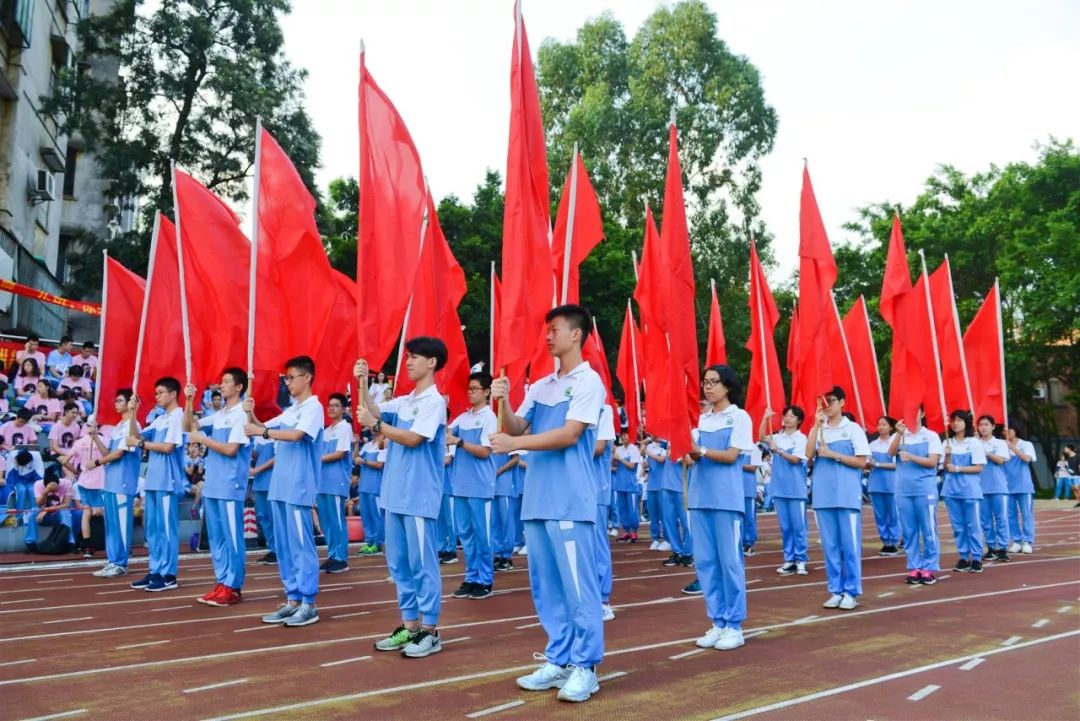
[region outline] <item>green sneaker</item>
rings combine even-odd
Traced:
[[[375,642],[375,649],[381,651],[398,651],[402,649],[411,642],[415,632],[408,630],[403,624],[397,628],[386,638]]]
[[[364,556],[375,556],[382,555],[382,552],[378,545],[370,544],[365,546],[360,549],[360,553]]]

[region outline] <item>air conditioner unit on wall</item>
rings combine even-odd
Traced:
[[[36,181],[31,193],[30,197],[32,205],[37,205],[42,202],[52,201],[56,200],[55,187],[55,179],[54,175],[50,170],[43,168],[39,168],[36,172]]]
[[[1045,400],[1047,397],[1047,389],[1045,384],[1040,381],[1035,384],[1033,390],[1033,398],[1037,400]]]

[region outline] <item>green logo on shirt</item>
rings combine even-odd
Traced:
[[[564,396],[568,399],[572,398],[573,392],[573,391],[572,387],[567,387],[564,392]]]

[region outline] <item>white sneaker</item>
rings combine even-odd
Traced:
[[[1032,544],[1028,542],[1023,542],[1021,546],[1021,552],[1024,554],[1033,554]]]
[[[660,542],[656,540],[653,540],[648,550],[652,551],[656,551],[660,550]]]
[[[116,565],[109,561],[106,565],[91,573],[94,577],[108,577],[108,572]]]
[[[543,654],[534,654],[534,659],[545,660],[544,664],[531,674],[517,678],[516,682],[519,687],[526,690],[535,691],[547,690],[553,688],[562,688],[570,677],[571,673],[570,669],[558,666],[547,661]]]
[[[595,671],[575,666],[572,666],[570,676],[560,690],[558,694],[558,699],[563,701],[578,702],[583,702],[589,699],[592,694],[600,691]]]
[[[657,550],[663,552],[671,552],[672,548],[669,542],[665,541],[661,541]]]
[[[602,620],[606,622],[609,621],[614,620],[615,614],[611,605],[606,603],[601,605],[602,611]]]
[[[722,631],[718,640],[713,647],[718,650],[732,650],[745,644],[745,640],[741,629],[726,627]]]
[[[527,556],[527,546],[523,546],[518,550],[517,555],[522,556]]]
[[[521,548],[520,546],[515,546],[512,551],[512,555],[518,555]]]
[[[832,594],[830,597],[823,605],[824,608],[839,608],[844,597],[839,594]]]
[[[714,625],[707,631],[705,635],[698,639],[695,642],[698,647],[705,648],[713,648],[723,635],[724,629]]]
[[[797,575],[807,575],[808,573],[806,562],[801,561],[796,563],[796,571]]]
[[[1014,541],[1008,548],[1008,552],[1013,554],[1021,552],[1021,546],[1019,542]]]
[[[843,610],[854,610],[858,605],[857,601],[854,596],[844,593],[841,601],[839,604],[839,608]]]
[[[615,528],[611,528],[608,535],[613,538],[617,538],[618,536],[618,530]]]

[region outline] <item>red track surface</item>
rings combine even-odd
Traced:
[[[763,632],[735,652],[699,651],[691,641],[708,627],[702,600],[679,593],[693,577],[692,570],[664,568],[646,545],[614,545],[616,620],[605,625],[607,650],[601,692],[585,705],[558,703],[554,694],[518,691],[512,678],[534,666],[531,654],[544,648],[544,634],[536,624],[523,558],[514,572],[496,575],[498,595],[483,602],[443,598],[443,653],[419,661],[374,651],[371,643],[398,624],[395,597],[382,559],[352,559],[350,573],[323,578],[319,624],[297,630],[265,626],[257,618],[281,601],[276,568],[250,565],[244,604],[223,610],[193,603],[213,582],[208,558],[182,559],[179,590],[158,595],[126,590],[129,579],[96,579],[84,568],[58,568],[52,563],[0,574],[0,719],[57,718],[90,719],[207,719],[211,718],[324,719],[453,719],[510,704],[484,719],[712,719],[728,716],[773,719],[1077,719],[1080,713],[1080,514],[1039,503],[1036,553],[990,567],[981,575],[950,573],[935,587],[904,586],[904,558],[879,559],[871,512],[864,513],[864,595],[856,612],[827,611],[819,606],[826,596],[819,548],[811,547],[811,575],[781,578],[773,571],[781,561],[775,515],[760,516],[758,554],[748,560],[749,612],[745,633]],[[955,561],[947,520],[942,510],[943,567]],[[444,593],[460,584],[463,567],[443,566]]]

